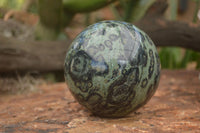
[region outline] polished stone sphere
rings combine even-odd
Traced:
[[[77,101],[91,111],[95,115],[103,117],[122,117],[141,107],[152,97],[156,90],[159,82],[160,72],[160,62],[156,47],[148,35],[133,25],[129,23],[118,21],[102,21],[88,27],[77,36],[73,41],[67,53],[64,66],[66,82],[71,92]]]

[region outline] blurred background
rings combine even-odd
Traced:
[[[154,28],[154,23],[147,24],[151,19],[164,18],[165,21],[157,21],[161,26],[166,27],[172,22],[182,22],[179,24],[186,24],[193,28],[199,29],[200,19],[200,0],[91,0],[27,0],[0,0],[0,46],[2,41],[10,42],[16,42],[16,44],[32,42],[44,42],[48,41],[55,42],[65,41],[69,43],[72,39],[86,27],[96,22],[104,20],[120,20],[132,23],[136,25],[142,21],[145,26]],[[200,52],[196,51],[192,50],[189,48],[180,47],[172,42],[172,45],[168,44],[163,46],[156,43],[159,53],[161,61],[162,69],[183,69],[192,70],[200,69]],[[43,78],[53,82],[58,81],[63,81],[62,73],[58,74],[55,73],[49,69],[48,73],[43,74]],[[5,67],[0,67],[2,75],[7,75],[4,73],[16,73],[14,67],[12,69],[5,69]],[[196,34],[194,38],[200,38],[200,34]],[[29,71],[29,69],[24,68],[25,72]],[[153,42],[158,42],[154,38],[153,36]],[[140,29],[144,28],[140,24]],[[9,66],[9,62],[5,65]],[[0,81],[1,85],[4,81]],[[40,72],[40,69],[35,70]],[[1,65],[4,62],[0,62]],[[61,67],[57,68],[61,70]],[[14,41],[9,41],[14,39]],[[62,78],[59,78],[60,75]],[[41,72],[43,72],[42,68]]]

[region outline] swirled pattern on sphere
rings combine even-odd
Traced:
[[[160,60],[156,48],[148,35],[133,25],[125,22],[117,21],[103,21],[88,27],[75,38],[70,47],[67,53],[65,61],[65,78],[71,92],[78,102],[90,110],[93,114],[104,117],[121,117],[126,115],[142,106],[152,97],[156,90],[158,85],[160,74]]]

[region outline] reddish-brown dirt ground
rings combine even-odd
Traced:
[[[76,102],[71,95],[65,83],[49,84],[44,84],[39,87],[39,91],[30,93],[14,95],[12,94],[0,95],[0,133],[55,133],[53,132],[62,133],[126,133],[131,133],[140,132],[144,133],[153,132],[167,132],[172,133],[183,132],[200,133],[200,82],[199,71],[189,71],[183,70],[175,71],[163,70],[162,73],[160,83],[157,91],[150,101],[143,107],[129,115],[123,118],[111,119],[101,118],[94,116],[83,107]]]

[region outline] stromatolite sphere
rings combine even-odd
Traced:
[[[103,117],[121,117],[126,115],[142,106],[150,99],[157,89],[160,75],[160,63],[157,51],[151,39],[142,31],[133,25],[128,23],[117,21],[103,21],[88,27],[75,38],[70,47],[67,53],[65,61],[65,78],[68,86],[71,92],[78,102],[90,110],[94,114]]]

